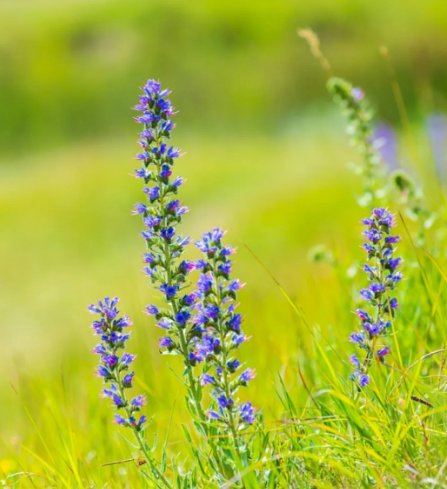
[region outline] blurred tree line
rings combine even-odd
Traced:
[[[172,98],[181,111],[183,131],[205,131],[222,134],[247,131],[279,132],[296,121],[305,110],[321,110],[322,103],[328,104],[324,74],[310,54],[306,45],[296,34],[298,27],[311,27],[319,34],[324,51],[337,75],[348,78],[365,89],[383,118],[396,122],[398,116],[386,64],[378,52],[382,44],[387,44],[410,114],[415,118],[446,107],[445,87],[447,76],[447,2],[440,0],[375,0],[314,0],[310,2],[279,0],[273,2],[245,0],[208,1],[156,0],[0,0],[0,145],[2,153],[10,155],[81,140],[134,134],[135,129],[129,122],[129,108],[136,103],[138,88],[149,77],[158,78],[176,93]]]

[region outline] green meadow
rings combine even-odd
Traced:
[[[445,347],[446,335],[446,228],[443,183],[438,177],[424,121],[428,114],[447,110],[445,53],[446,6],[441,2],[391,2],[316,1],[309,5],[283,0],[272,5],[248,2],[104,1],[33,2],[0,0],[0,139],[2,147],[0,157],[0,488],[148,488],[134,462],[125,462],[137,454],[114,423],[109,401],[100,398],[101,381],[93,376],[96,363],[88,304],[107,295],[121,297],[120,307],[135,321],[129,350],[137,354],[135,388],[147,396],[146,414],[155,417],[146,432],[150,444],[158,435],[157,457],[166,441],[168,457],[177,457],[186,472],[194,461],[183,426],[188,427],[198,447],[201,442],[185,406],[181,359],[159,354],[160,331],[142,311],[157,295],[141,271],[144,246],[141,221],[130,214],[133,204],[142,200],[141,183],[129,175],[136,169],[137,127],[132,120],[140,86],[152,76],[173,90],[171,100],[179,110],[172,142],[185,152],[175,171],[187,179],[180,198],[190,209],[182,225],[182,233],[195,237],[216,226],[228,230],[225,240],[238,247],[233,274],[247,284],[238,296],[248,341],[237,356],[257,370],[257,378],[240,394],[263,412],[266,436],[277,437],[281,458],[287,459],[285,447],[299,460],[294,488],[370,487],[447,488]],[[359,323],[353,312],[360,304],[358,291],[367,285],[360,267],[364,261],[361,219],[371,212],[357,205],[362,179],[349,168],[362,159],[348,143],[344,120],[325,89],[325,76],[295,31],[311,25],[322,38],[324,52],[338,74],[363,87],[376,109],[378,119],[393,123],[399,139],[399,162],[424,189],[424,205],[437,214],[422,246],[416,239],[417,226],[400,201],[394,202],[405,279],[397,293],[401,306],[393,324],[391,368],[374,364],[374,393],[360,403],[351,383],[349,357],[355,351],[348,339]],[[390,48],[395,79],[377,50],[384,43]],[[187,258],[198,259],[198,252],[191,247]],[[315,261],[315,246],[324,251]]]

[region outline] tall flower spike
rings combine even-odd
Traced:
[[[386,337],[392,325],[391,321],[398,306],[397,298],[391,298],[391,294],[402,279],[402,273],[397,270],[402,262],[402,258],[394,256],[396,249],[394,245],[400,241],[400,236],[394,236],[391,231],[395,224],[393,215],[386,208],[375,208],[370,217],[362,220],[366,228],[363,234],[367,241],[363,246],[367,254],[368,263],[363,268],[370,282],[368,287],[360,291],[361,297],[369,303],[369,312],[359,308],[355,313],[359,317],[362,331],[351,334],[350,341],[357,344],[359,348],[366,351],[366,357],[361,361],[355,353],[351,356],[350,361],[354,368],[351,378],[361,389],[370,383],[369,369],[375,356],[382,362],[386,354],[390,353],[390,347],[379,345],[381,337]]]
[[[194,321],[201,332],[201,339],[196,342],[196,348],[192,355],[195,362],[205,362],[200,384],[211,386],[213,403],[208,413],[210,422],[225,430],[229,429],[233,436],[236,444],[239,445],[238,434],[242,427],[255,422],[255,412],[250,402],[242,404],[235,398],[239,387],[247,385],[255,376],[255,371],[249,368],[244,369],[238,359],[233,356],[235,352],[243,342],[247,340],[241,329],[242,315],[235,312],[236,292],[244,286],[237,280],[230,280],[231,264],[229,257],[235,253],[235,249],[230,246],[224,246],[221,241],[224,234],[221,229],[216,228],[211,232],[205,233],[200,241],[194,243],[205,256],[195,264],[202,274],[198,283],[200,299]]]
[[[104,301],[89,305],[89,311],[93,314],[99,314],[99,320],[94,321],[92,325],[95,334],[101,338],[101,343],[94,347],[93,353],[98,354],[101,359],[97,369],[97,376],[104,380],[103,396],[111,400],[116,411],[114,418],[116,424],[131,429],[146,460],[150,465],[154,476],[158,483],[163,483],[165,487],[172,487],[159,470],[156,460],[143,435],[143,430],[147,419],[145,415],[140,413],[142,407],[145,403],[145,397],[140,394],[129,401],[126,395],[126,390],[132,387],[134,374],[130,367],[136,356],[124,351],[126,344],[131,335],[127,331],[132,323],[128,316],[119,317],[119,312],[117,308],[118,298],[105,297]]]
[[[193,374],[194,361],[192,354],[194,343],[201,330],[191,323],[192,311],[196,301],[196,295],[181,293],[188,275],[194,268],[194,263],[181,258],[190,239],[177,234],[176,226],[182,221],[182,217],[188,210],[176,197],[180,186],[185,182],[181,177],[173,177],[173,170],[176,160],[181,154],[179,150],[167,144],[174,126],[171,118],[176,113],[167,97],[170,92],[161,88],[161,84],[153,80],[149,80],[143,89],[139,104],[134,108],[143,114],[134,119],[143,126],[140,143],[144,151],[136,156],[142,163],[141,168],[136,170],[135,176],[142,179],[146,185],[143,190],[147,197],[147,202],[135,204],[133,213],[141,216],[146,228],[141,234],[146,242],[148,252],[144,254],[145,267],[143,271],[150,279],[154,287],[158,289],[169,308],[161,309],[154,305],[148,305],[146,309],[147,314],[154,316],[158,326],[164,330],[164,335],[158,340],[163,353],[183,356],[190,403],[194,413],[205,425],[207,420],[201,405],[201,390],[197,379]]]
[[[405,206],[405,211],[409,218],[418,222],[417,242],[422,246],[426,245],[425,231],[433,224],[436,216],[426,208],[423,202],[423,192],[403,169],[396,169],[386,164],[388,159],[381,149],[385,138],[390,144],[395,136],[389,125],[385,135],[373,131],[373,114],[368,101],[361,89],[340,78],[332,77],[328,82],[328,89],[342,109],[347,120],[347,131],[351,138],[351,142],[358,150],[364,161],[364,166],[357,169],[364,177],[364,184],[363,195],[359,196],[358,203],[364,207],[374,205],[379,200],[385,205],[397,198],[399,204]]]
[[[333,77],[328,80],[328,90],[333,96],[335,101],[339,103],[342,108],[348,122],[347,131],[351,138],[351,142],[358,150],[364,160],[364,166],[359,170],[364,176],[364,192],[359,200],[359,204],[363,206],[367,206],[375,201],[378,191],[384,184],[385,167],[381,162],[380,156],[373,144],[372,119],[373,115],[368,102],[362,90],[358,87],[354,87],[348,82],[340,78]]]

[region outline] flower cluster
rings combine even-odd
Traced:
[[[397,270],[402,261],[401,257],[395,257],[395,244],[400,241],[400,237],[392,235],[391,231],[395,224],[393,215],[386,208],[375,208],[371,216],[361,221],[367,227],[363,234],[367,241],[363,246],[367,254],[368,263],[363,268],[370,282],[368,287],[360,291],[361,298],[369,303],[373,313],[358,309],[355,314],[359,317],[362,328],[359,332],[351,334],[350,340],[366,351],[366,357],[362,363],[355,353],[349,358],[354,367],[354,372],[351,377],[360,387],[364,387],[371,382],[368,372],[371,363],[376,355],[381,361],[390,351],[389,347],[379,347],[377,338],[386,336],[392,325],[391,321],[398,306],[397,299],[390,296],[390,294],[402,279],[402,273]]]
[[[127,352],[119,353],[125,349],[126,342],[131,334],[125,331],[132,323],[128,316],[118,317],[119,313],[117,306],[118,298],[105,297],[104,301],[98,301],[97,305],[93,304],[89,305],[89,311],[100,316],[99,320],[94,321],[92,325],[95,334],[101,338],[101,342],[92,351],[100,356],[100,363],[97,369],[97,375],[103,379],[108,386],[103,389],[104,397],[111,399],[116,410],[125,412],[125,416],[119,413],[115,414],[115,422],[120,425],[131,427],[138,432],[142,429],[146,420],[146,415],[141,415],[137,421],[136,416],[145,402],[144,395],[139,395],[128,401],[125,395],[125,389],[132,388],[134,372],[130,371],[130,367],[136,356]]]
[[[173,169],[176,159],[182,155],[179,150],[168,144],[174,125],[171,119],[175,111],[167,97],[170,92],[161,88],[160,83],[150,79],[143,89],[139,104],[134,108],[143,113],[134,120],[143,125],[139,143],[144,151],[136,156],[142,163],[142,167],[135,172],[136,177],[143,179],[145,185],[143,191],[147,197],[146,202],[135,204],[133,213],[141,216],[146,229],[141,234],[146,242],[147,251],[144,255],[145,266],[143,270],[155,288],[159,291],[167,307],[161,308],[154,304],[147,305],[145,312],[155,318],[157,326],[163,330],[163,336],[158,340],[162,354],[181,355],[185,366],[184,374],[189,400],[188,405],[194,417],[199,418],[201,433],[207,436],[208,421],[201,405],[201,391],[198,378],[194,374],[193,369],[194,363],[191,359],[191,353],[200,332],[192,322],[193,311],[197,300],[197,294],[183,292],[189,273],[195,269],[195,263],[181,258],[189,241],[189,237],[182,237],[177,232],[177,225],[181,223],[183,216],[188,210],[177,198],[179,188],[184,182],[183,177],[173,177]]]
[[[174,126],[171,118],[175,113],[170,101],[166,98],[170,92],[161,88],[161,84],[153,80],[149,80],[143,89],[144,94],[140,96],[140,103],[134,108],[143,114],[134,119],[144,126],[139,143],[144,151],[136,156],[142,163],[142,168],[136,170],[135,175],[143,180],[146,185],[143,190],[147,197],[146,203],[137,203],[134,207],[134,213],[142,216],[146,229],[141,233],[146,242],[148,250],[144,255],[145,266],[143,270],[153,284],[161,293],[165,301],[170,307],[163,310],[152,304],[146,307],[147,314],[155,316],[158,326],[164,330],[168,336],[160,337],[160,346],[167,353],[183,355],[186,361],[189,357],[189,351],[186,332],[196,298],[194,294],[181,295],[181,291],[187,276],[194,268],[194,262],[180,259],[190,238],[177,235],[176,227],[181,221],[183,215],[189,210],[176,198],[179,188],[184,182],[182,177],[172,178],[174,162],[181,154],[179,150],[167,144]]]
[[[204,366],[200,381],[202,386],[208,385],[212,387],[213,405],[207,414],[210,419],[223,423],[235,434],[242,425],[254,423],[255,418],[254,408],[250,402],[239,403],[235,396],[240,386],[246,386],[256,375],[254,370],[250,368],[243,369],[239,360],[234,357],[235,350],[248,339],[241,330],[242,316],[236,312],[236,294],[244,285],[238,280],[231,280],[230,276],[232,265],[229,257],[235,253],[235,248],[221,244],[224,232],[216,227],[213,231],[203,234],[202,240],[194,243],[205,256],[197,261],[196,267],[200,272],[200,278],[197,285],[199,301],[193,321],[199,336],[190,355],[191,362],[195,365],[203,362]]]

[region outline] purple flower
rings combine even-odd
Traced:
[[[175,188],[177,188],[184,184],[184,180],[183,178],[179,176],[172,182],[171,186]]]
[[[154,120],[154,118],[153,114],[149,113],[148,113],[143,114],[145,115],[139,116],[135,118],[136,122],[144,124],[151,124]]]
[[[247,401],[245,404],[241,405],[239,409],[239,413],[241,417],[246,423],[251,424],[255,421],[254,410],[254,409],[251,403]]]
[[[186,305],[191,306],[195,304],[197,300],[197,298],[196,294],[192,293],[193,294],[186,295],[183,297],[183,301],[185,304]]]
[[[395,224],[393,216],[386,208],[375,208],[370,217],[361,221],[367,228],[363,235],[373,244],[365,244],[364,247],[368,254],[368,259],[375,261],[374,266],[367,264],[363,267],[370,282],[368,288],[364,288],[360,292],[361,297],[369,302],[375,310],[372,314],[359,309],[355,312],[361,320],[364,331],[359,333],[351,333],[349,340],[367,351],[363,367],[355,354],[350,359],[355,368],[351,378],[357,382],[361,387],[365,387],[370,381],[368,371],[371,366],[371,360],[376,354],[379,358],[389,353],[388,346],[376,351],[376,337],[386,335],[391,323],[390,318],[394,316],[398,303],[396,298],[389,298],[390,294],[403,277],[402,273],[395,271],[402,261],[400,257],[392,258],[395,251],[394,245],[400,241],[400,236],[395,236],[390,233]]]
[[[364,93],[361,89],[357,87],[353,87],[352,90],[351,94],[353,98],[357,101],[362,101],[364,98]]]
[[[134,209],[132,212],[133,214],[138,215],[142,215],[146,213],[147,211],[147,207],[145,204],[141,203],[137,203],[134,205]]]
[[[225,409],[223,408],[228,408],[233,406],[234,402],[232,398],[228,398],[224,395],[222,395],[217,398],[217,401],[220,408]]]
[[[372,245],[365,243],[364,242],[363,247],[368,254],[371,255],[375,253],[376,251],[375,247]]]
[[[144,221],[144,225],[151,229],[156,228],[160,225],[162,220],[160,216],[156,216],[150,215],[146,217],[145,217],[143,223]]]
[[[192,261],[184,260],[180,263],[179,268],[185,273],[189,273],[193,271],[195,267],[195,263]]]
[[[362,344],[365,340],[365,335],[363,331],[362,332],[356,333],[351,333],[350,337],[350,341],[354,343],[358,343]]]
[[[161,83],[156,81],[152,79],[149,79],[143,89],[146,94],[151,97],[158,95],[161,89]]]
[[[200,378],[200,383],[203,387],[204,386],[208,384],[212,384],[211,385],[216,383],[216,379],[212,376],[208,374],[202,374]]]
[[[392,309],[396,309],[400,306],[398,306],[398,302],[396,298],[394,298],[390,300],[390,305]]]
[[[116,355],[112,355],[106,354],[108,355],[104,355],[101,360],[107,367],[112,368],[115,366],[118,361],[118,357]]]
[[[370,284],[369,289],[372,292],[376,295],[382,294],[385,290],[385,286],[382,284],[373,282],[373,283]]]
[[[212,288],[213,282],[209,275],[207,274],[202,274],[197,284],[199,292],[205,293],[209,291]]]
[[[352,354],[350,358],[350,363],[356,367],[360,367],[361,365],[361,364],[356,354]]]
[[[256,373],[254,369],[250,368],[247,368],[240,376],[240,378],[241,382],[246,383],[252,380],[256,377]]]
[[[111,397],[115,406],[118,408],[124,407],[126,404],[124,400],[118,395],[114,393]]]
[[[153,186],[155,187],[145,187],[143,190],[149,197],[151,201],[152,202],[156,200],[159,196],[159,187],[157,186]]]
[[[189,359],[190,363],[194,366],[197,363],[204,361],[205,357],[198,352],[190,352],[189,355]]]
[[[143,167],[144,168],[139,169],[135,169],[134,177],[139,178],[147,179],[149,178],[151,174],[150,171]]]
[[[145,403],[145,399],[144,395],[139,395],[137,396],[131,400],[131,406],[134,408],[138,408],[142,407]]]
[[[384,208],[375,208],[373,211],[373,215],[377,218],[381,219],[386,216],[387,212],[388,211]]]
[[[175,319],[178,324],[182,326],[184,326],[189,319],[190,319],[191,315],[189,312],[185,311],[180,311],[180,312],[176,314]]]
[[[364,236],[370,241],[375,244],[376,244],[382,239],[383,235],[381,232],[375,229],[369,230],[369,229],[364,232]]]
[[[372,267],[367,264],[365,264],[363,270],[367,273],[373,275],[377,273],[377,267]]]
[[[175,296],[177,292],[178,287],[173,285],[164,284],[160,286],[160,291],[164,293],[165,294],[167,299],[169,299]]]
[[[216,420],[221,418],[220,414],[213,410],[209,410],[207,414],[207,416],[211,419]]]
[[[202,341],[197,343],[197,349],[201,356],[205,358],[218,352],[220,345],[220,340],[210,335],[205,335]]]
[[[169,241],[174,237],[175,233],[175,231],[173,227],[170,227],[166,229],[161,229],[160,234],[160,235],[164,240]]]
[[[113,322],[114,327],[121,328],[127,327],[132,325],[132,320],[131,322],[130,318],[126,315],[118,319],[115,319]]]
[[[123,377],[123,386],[127,388],[133,387],[132,386],[134,376],[134,372],[131,372]]]
[[[399,236],[389,236],[385,238],[385,242],[388,244],[393,244],[398,243],[401,239],[401,237]]]
[[[377,353],[377,354],[379,357],[383,357],[389,354],[391,350],[390,347],[387,346],[383,348],[378,350]]]
[[[360,309],[357,309],[355,313],[362,321],[369,321],[370,319],[368,313]]]
[[[227,326],[231,329],[237,332],[240,332],[240,328],[242,323],[242,318],[241,314],[234,314],[226,323]]]
[[[151,305],[146,306],[146,313],[149,315],[155,315],[159,313],[159,311],[157,307],[155,305],[151,304]]]
[[[402,259],[399,257],[397,258],[391,259],[388,261],[388,265],[390,269],[395,270],[400,263],[401,263]]]
[[[115,414],[114,417],[115,423],[119,425],[125,425],[126,423],[126,421],[124,417],[119,414]]]
[[[174,344],[173,340],[169,337],[165,337],[167,336],[159,338],[159,346],[162,348],[170,348],[174,346]]]
[[[170,166],[168,164],[164,164],[161,168],[160,175],[161,178],[167,178],[172,175],[172,171]]]
[[[141,415],[138,422],[138,426],[142,426],[147,421],[147,417],[143,414],[144,415]]]
[[[374,300],[374,296],[373,292],[368,289],[361,289],[360,292],[361,297],[365,300],[369,301]]]
[[[219,265],[218,268],[219,271],[224,274],[229,274],[231,271],[231,262],[232,261],[228,260],[224,263]]]
[[[126,352],[122,355],[121,360],[121,364],[127,366],[135,360],[136,356]]]
[[[172,146],[168,149],[167,153],[167,157],[171,159],[176,158],[180,156],[180,151],[177,147],[177,149],[172,148],[174,147]]]
[[[203,310],[203,313],[206,318],[216,320],[219,316],[220,310],[218,306],[214,304],[209,304],[211,305],[207,305]]]
[[[151,264],[155,263],[156,259],[154,254],[152,253],[144,253],[143,257],[144,263]]]
[[[157,326],[163,329],[169,330],[172,326],[173,324],[171,320],[165,317],[163,317],[157,322]]]
[[[228,288],[229,291],[235,291],[239,290],[243,288],[245,284],[241,284],[239,280],[240,279],[237,279],[230,282]]]
[[[372,335],[376,335],[380,333],[382,328],[381,329],[381,325],[376,323],[364,323],[364,327],[366,331],[367,331]]]
[[[240,365],[240,361],[237,359],[233,359],[235,360],[229,361],[227,362],[227,366],[230,372],[232,373],[236,371],[239,367]]]
[[[105,355],[107,351],[104,345],[103,344],[99,344],[95,346],[92,351],[93,351],[93,353],[100,355]]]
[[[363,374],[359,376],[358,380],[359,384],[362,388],[369,384],[370,383],[370,379],[368,375],[364,374]]]

